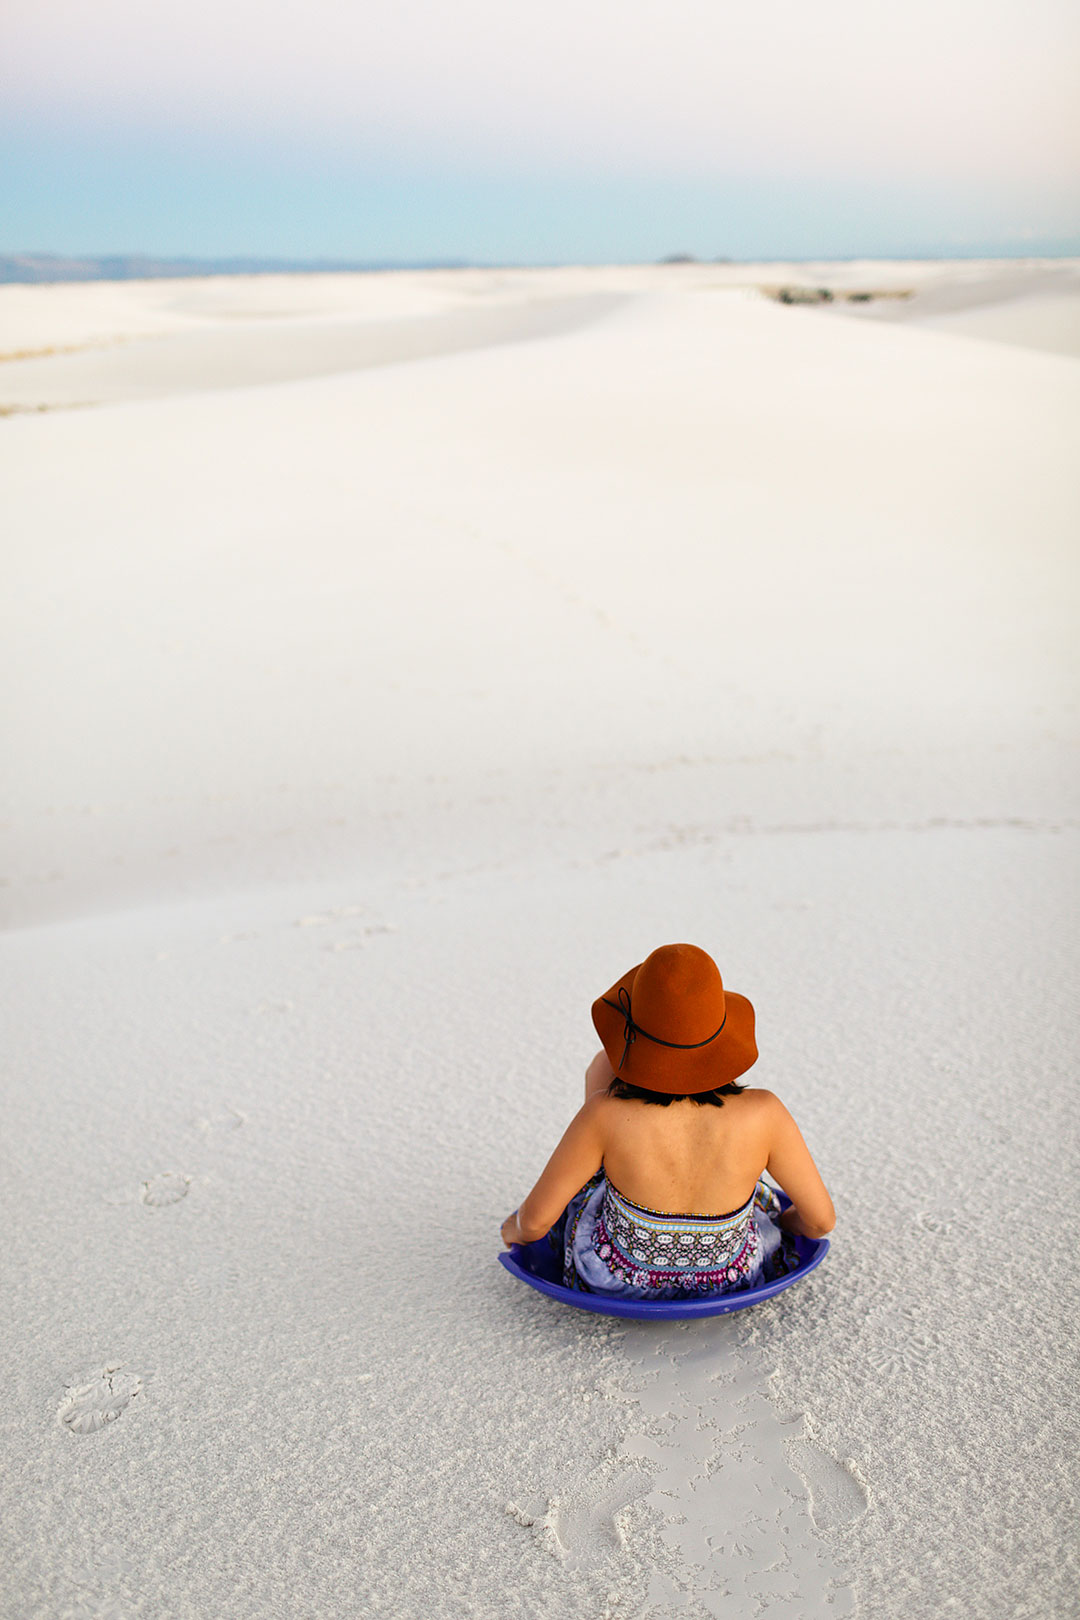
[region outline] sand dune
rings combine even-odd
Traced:
[[[1080,370],[1067,355],[959,337],[917,321],[843,320],[761,297],[777,267],[689,267],[302,285],[135,290],[59,289],[52,342],[42,300],[12,303],[5,350],[128,335],[132,343],[0,367],[80,363],[165,395],[0,421],[8,527],[0,631],[7,691],[3,956],[9,993],[2,1206],[9,1291],[0,1535],[12,1614],[457,1617],[774,1615],[1066,1620],[1076,1589],[1071,1476],[1078,1418],[1068,1350],[1076,1329],[1074,1057],[1063,1009],[1075,985],[1075,443]],[[656,943],[697,940],[757,1006],[762,1059],[753,1076],[791,1103],[837,1199],[834,1249],[815,1276],[757,1311],[661,1330],[564,1311],[518,1287],[494,1264],[500,1218],[523,1196],[577,1101],[594,994]],[[404,330],[457,331],[455,348],[347,372],[330,363],[366,324],[385,361]],[[911,266],[831,266],[837,285],[890,285]]]
[[[1072,260],[1061,263],[958,267],[954,265],[914,279],[912,296],[901,300],[875,300],[865,304],[840,304],[842,312],[876,320],[915,323],[934,330],[1076,357],[1080,356],[1080,268]]]
[[[408,361],[572,330],[629,297],[668,292],[729,292],[754,297],[778,286],[832,288],[838,297],[828,311],[879,321],[923,324],[944,331],[1076,356],[1080,315],[1080,268],[1073,261],[1020,263],[855,262],[837,264],[626,266],[566,269],[217,277],[199,280],[10,286],[0,289],[0,413],[84,406],[294,380]],[[904,293],[849,303],[850,293]]]
[[[390,321],[317,319],[257,320],[241,325],[219,323],[171,333],[119,338],[62,352],[6,361],[0,375],[6,407],[68,407],[274,383],[363,369],[551,335],[587,322],[617,304],[617,296],[586,293],[580,296],[444,312]]]

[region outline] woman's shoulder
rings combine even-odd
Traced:
[[[624,1115],[630,1105],[626,1101],[613,1096],[605,1090],[597,1092],[588,1097],[580,1109],[579,1117],[593,1121],[599,1125]]]
[[[743,1118],[747,1126],[770,1152],[779,1145],[799,1136],[797,1123],[780,1097],[770,1090],[763,1088],[746,1088],[739,1098]]]
[[[740,1093],[740,1105],[748,1111],[753,1110],[761,1112],[775,1112],[777,1108],[783,1106],[776,1094],[769,1089],[757,1087],[743,1087]]]
[[[770,1130],[786,1113],[786,1109],[778,1096],[769,1089],[756,1087],[744,1087],[737,1098],[736,1107],[739,1117],[749,1126],[763,1130]]]
[[[597,1092],[588,1097],[581,1106],[576,1118],[589,1128],[603,1130],[617,1113],[619,1108],[618,1100],[612,1097],[606,1092]]]

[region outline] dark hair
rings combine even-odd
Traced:
[[[690,1094],[672,1094],[655,1091],[633,1085],[615,1076],[608,1085],[607,1094],[618,1099],[628,1099],[661,1106],[667,1106],[674,1102],[689,1099],[700,1106],[706,1104],[722,1108],[725,1096],[739,1096],[745,1088],[733,1082],[704,1091]]]

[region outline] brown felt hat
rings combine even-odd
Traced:
[[[592,1005],[592,1020],[617,1078],[645,1089],[676,1095],[697,1093],[730,1083],[748,1070],[757,1059],[754,1012],[749,1000],[724,988],[717,965],[705,951],[686,943],[660,946]]]

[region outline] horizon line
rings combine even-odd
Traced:
[[[273,255],[167,255],[138,252],[67,254],[27,250],[0,253],[0,284],[39,284],[118,280],[182,279],[216,275],[327,274],[374,274],[401,271],[516,270],[660,267],[878,262],[945,263],[976,260],[1008,262],[1080,258],[1080,241],[1073,250],[1062,248],[1040,251],[1033,247],[1003,250],[1000,244],[943,252],[917,252],[728,256],[704,257],[678,251],[658,258],[594,260],[559,259],[539,260],[438,258],[337,259],[319,256],[307,259]]]

